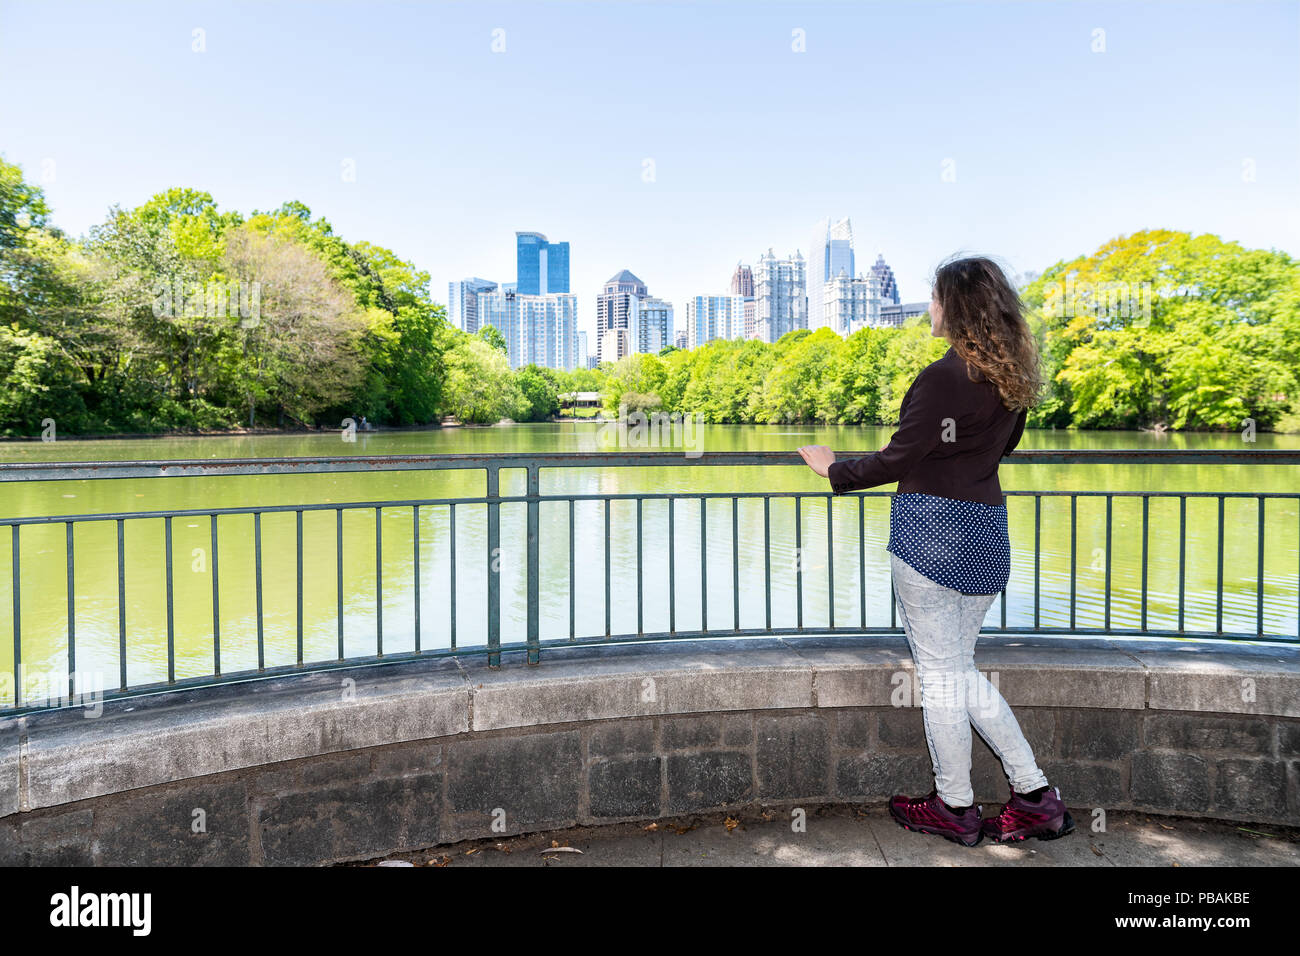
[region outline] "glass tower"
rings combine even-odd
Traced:
[[[550,243],[543,234],[535,232],[517,232],[517,290],[520,295],[569,294],[569,242]]]
[[[825,287],[843,271],[851,278],[856,274],[851,221],[846,218],[832,223],[828,218],[816,224],[807,272],[808,328],[815,329],[831,324],[824,305]]]

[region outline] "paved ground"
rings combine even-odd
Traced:
[[[1115,812],[1107,814],[1107,833],[1090,832],[1090,820],[1075,813],[1077,831],[1056,841],[1031,840],[1010,847],[985,842],[967,849],[939,837],[906,831],[894,822],[885,808],[836,805],[808,809],[806,832],[792,833],[788,809],[745,813],[733,819],[722,813],[681,817],[652,824],[626,824],[575,828],[496,840],[476,840],[387,858],[419,866],[1020,866],[1300,866],[1300,829]]]

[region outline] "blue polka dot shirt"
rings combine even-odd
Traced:
[[[944,586],[972,595],[996,594],[1005,588],[1009,578],[1010,552],[1006,507],[918,493],[899,493],[892,498],[888,550],[925,576]]]

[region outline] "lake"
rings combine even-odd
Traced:
[[[788,467],[586,468],[542,471],[542,494],[809,492],[801,511],[804,627],[858,625],[865,590],[867,626],[890,626],[887,496],[869,497],[863,503],[865,565],[859,565],[858,500],[848,495],[830,501],[833,595],[828,581],[826,481],[801,465]],[[14,517],[483,496],[483,472],[447,471],[0,483],[0,516]],[[581,422],[356,434],[355,443],[330,434],[0,443],[0,462],[618,450],[602,442],[600,424]],[[1004,491],[1298,492],[1295,465],[1002,465]],[[741,628],[765,626],[763,500],[742,498],[736,507],[735,569],[730,500],[711,500],[707,507],[707,626],[731,629],[738,602]],[[67,682],[66,527],[56,524],[21,528],[22,643],[27,681]],[[111,690],[118,680],[118,599],[116,523],[110,521],[78,524],[74,534],[76,670]],[[163,520],[151,519],[125,523],[125,600],[130,684],[165,679],[167,662]],[[212,578],[208,517],[172,519],[176,678],[212,673]],[[257,667],[252,517],[219,518],[219,592],[222,671]],[[262,516],[265,665],[294,662],[297,625],[295,514]],[[304,514],[304,650],[308,661],[336,658],[338,591],[335,511]],[[346,655],[373,655],[376,643],[375,511],[363,508],[343,515],[343,604]],[[1296,634],[1300,521],[1296,499],[1273,499],[1265,508],[1264,629],[1267,634]],[[412,508],[383,509],[382,609],[384,653],[413,650],[414,584]],[[791,450],[806,443],[864,452],[885,444],[892,427],[780,426],[702,426],[699,447],[708,451]],[[486,640],[486,507],[478,504],[456,506],[456,645],[477,646]],[[1225,501],[1224,631],[1255,632],[1257,503],[1250,498]],[[420,510],[421,648],[451,646],[449,507],[429,506]],[[574,630],[580,636],[605,633],[604,502],[580,501],[574,508]],[[544,501],[540,508],[541,638],[570,636],[568,505]],[[1217,500],[1188,499],[1185,628],[1215,629]],[[1155,498],[1149,503],[1148,627],[1177,628],[1179,499]],[[1138,627],[1141,603],[1141,499],[1115,498],[1112,517],[1111,626]],[[1069,625],[1069,497],[1042,498],[1040,623],[1047,627]],[[1076,625],[1102,627],[1105,604],[1105,498],[1078,499]],[[1029,430],[1020,449],[1242,448],[1239,435]],[[637,631],[636,501],[615,501],[610,510],[610,629],[615,634]],[[701,627],[700,502],[694,499],[675,502],[675,625],[680,631]],[[526,613],[524,504],[501,505],[502,641],[523,640]],[[667,503],[647,500],[643,505],[643,630],[668,629]],[[793,627],[797,621],[793,498],[770,501],[772,624]],[[1033,625],[1033,499],[1012,497],[1008,503],[1014,557],[1005,618],[1009,626]],[[9,542],[0,542],[0,669],[12,673],[12,568]],[[1300,449],[1300,436],[1260,434],[1254,448]],[[523,494],[523,472],[502,473],[501,494]],[[996,600],[985,624],[997,626],[1003,609]],[[12,687],[0,687],[0,707],[12,702]]]

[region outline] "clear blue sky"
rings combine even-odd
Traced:
[[[808,252],[813,223],[824,217],[852,217],[861,269],[881,250],[895,270],[905,302],[928,298],[932,267],[955,250],[992,252],[1021,272],[1090,251],[1114,236],[1153,226],[1189,230],[1300,255],[1300,2],[1164,3],[880,3],[362,2],[0,2],[0,152],[46,188],[56,223],[77,235],[103,218],[110,204],[136,205],[168,186],[209,190],[221,206],[247,212],[297,198],[332,222],[340,236],[383,244],[432,274],[434,298],[445,303],[448,280],[473,275],[513,282],[515,230],[536,230],[572,243],[572,277],[583,328],[594,330],[595,297],[605,279],[626,267],[674,303],[681,328],[689,295],[723,292],[737,260],[753,263],[764,249]],[[355,160],[356,182],[341,181],[342,160]],[[206,53],[191,51],[195,28],[205,30]],[[807,52],[792,52],[793,30],[804,30]],[[1096,28],[1105,30],[1105,53],[1091,52]],[[644,159],[655,161],[655,182],[642,181]],[[947,158],[955,163],[956,183],[940,179]],[[491,50],[496,29],[504,30],[505,52]],[[1255,182],[1242,182],[1246,159],[1254,161]]]

